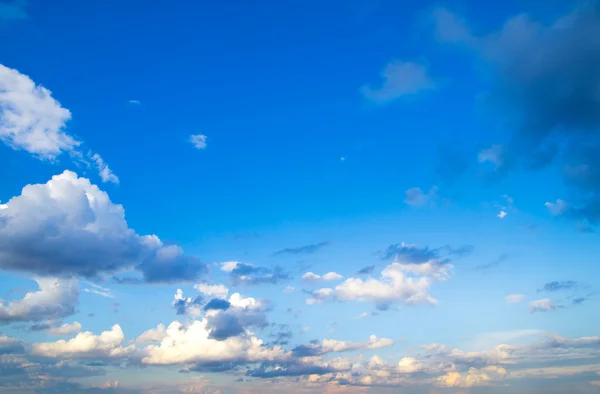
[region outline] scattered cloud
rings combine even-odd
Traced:
[[[557,199],[555,203],[550,202],[546,202],[545,205],[550,213],[555,216],[557,216],[561,215],[566,212],[567,208],[568,210],[568,205],[566,201],[559,199]]]
[[[380,86],[376,87],[368,85],[361,87],[361,92],[365,98],[371,101],[382,104],[388,103],[404,96],[416,94],[420,92],[433,89],[436,86],[429,76],[426,66],[415,62],[394,60],[387,65],[381,73],[382,82]]]
[[[229,292],[229,290],[226,286],[222,285],[216,285],[198,284],[193,286],[194,288],[208,297],[226,298]]]
[[[283,272],[280,267],[271,268],[252,266],[254,265],[233,261],[221,263],[221,270],[225,272],[229,273],[230,278],[234,284],[241,285],[276,284],[290,279],[289,275]]]
[[[555,281],[547,283],[540,289],[538,289],[538,292],[546,291],[547,292],[553,292],[567,290],[573,290],[579,288],[579,283],[574,281],[569,280],[567,281]]]
[[[194,134],[196,135],[191,135],[189,140],[196,149],[205,149],[207,145],[207,136],[206,136],[202,134]]]
[[[104,161],[99,154],[90,152],[89,156],[91,160],[95,163],[97,169],[103,182],[109,182],[117,184],[119,183],[119,179],[112,171],[109,167]]]
[[[335,272],[329,272],[321,276],[316,274],[312,272],[306,272],[301,278],[303,281],[308,282],[314,282],[339,280],[343,279],[343,276]]]
[[[0,269],[29,272],[38,275],[77,275],[93,279],[99,275],[135,269],[141,272],[146,282],[170,282],[196,279],[206,271],[206,266],[195,258],[184,255],[182,249],[176,245],[164,245],[156,235],[138,235],[128,227],[122,206],[111,202],[109,196],[86,178],[80,178],[74,172],[66,171],[44,184],[29,185],[23,188],[21,195],[12,198],[0,212]],[[35,248],[31,248],[31,238],[36,238]]]
[[[295,255],[300,254],[310,254],[315,253],[321,249],[325,247],[330,245],[331,243],[327,241],[323,241],[316,244],[311,244],[298,247],[289,248],[285,248],[275,252],[273,255],[276,256],[284,254],[291,254]]]
[[[405,192],[405,196],[404,201],[405,203],[414,207],[422,207],[432,202],[437,198],[437,194],[438,190],[437,186],[432,186],[429,191],[425,193],[421,189],[416,187],[409,189]]]
[[[519,303],[524,300],[525,296],[526,295],[520,294],[513,294],[506,296],[505,299],[508,304],[515,304]]]
[[[502,210],[501,210],[497,216],[498,218],[503,219],[509,214],[506,211]]]
[[[128,103],[132,105],[138,106],[142,104],[141,103],[140,101],[136,99],[131,99],[133,100],[128,100]]]
[[[496,259],[492,261],[485,264],[479,265],[475,268],[478,270],[488,270],[495,267],[500,265],[510,258],[510,254],[502,254]]]
[[[529,306],[530,311],[531,313],[538,312],[546,312],[551,311],[557,309],[557,308],[552,302],[550,299],[541,299],[533,301],[532,301]]]
[[[76,321],[72,323],[67,323],[54,327],[50,328],[48,331],[48,335],[57,336],[67,335],[81,331],[82,327],[82,325],[78,322]]]

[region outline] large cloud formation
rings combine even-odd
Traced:
[[[66,171],[44,184],[26,185],[20,194],[0,206],[0,269],[23,271],[39,275],[78,275],[90,278],[100,275],[135,269],[142,273],[144,280],[148,282],[170,282],[180,280],[195,280],[206,270],[205,265],[192,257],[185,256],[182,249],[175,245],[164,245],[156,235],[139,235],[127,225],[123,206],[112,203],[107,194],[89,181],[70,171]]]
[[[493,161],[497,172],[503,172],[518,164],[533,169],[544,167],[560,157],[566,182],[576,193],[569,205],[562,200],[560,214],[582,221],[584,226],[595,225],[600,221],[600,161],[596,153],[600,147],[600,42],[600,3],[596,1],[584,1],[571,12],[547,24],[540,23],[523,14],[508,19],[499,31],[486,35],[477,35],[458,17],[445,9],[439,9],[435,14],[438,37],[441,41],[461,45],[473,52],[484,65],[490,86],[486,101],[497,110],[512,132],[508,142],[494,145],[494,156],[487,155],[482,159]]]

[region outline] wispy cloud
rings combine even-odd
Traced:
[[[331,243],[327,241],[323,241],[316,244],[311,244],[298,247],[290,247],[279,250],[273,253],[274,256],[285,254],[309,254],[314,253],[327,246],[331,245]]]
[[[430,77],[426,66],[415,62],[394,60],[385,66],[381,74],[382,83],[378,86],[364,85],[360,90],[364,97],[371,101],[382,104],[391,102],[404,96],[413,95],[423,91],[434,89],[435,85],[433,81]]]

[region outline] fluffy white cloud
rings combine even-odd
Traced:
[[[159,324],[155,329],[151,329],[146,331],[139,336],[136,340],[137,343],[159,343],[167,336],[167,332],[165,327],[163,324]]]
[[[343,276],[335,272],[329,272],[321,276],[316,274],[312,272],[306,272],[301,278],[303,281],[310,282],[326,281],[337,280],[343,279]]]
[[[423,364],[418,361],[412,357],[403,357],[398,363],[397,367],[399,372],[402,373],[413,373],[418,372],[423,370],[424,368]]]
[[[132,355],[135,351],[135,346],[131,345],[124,347],[122,345],[125,339],[124,334],[120,326],[116,324],[108,331],[104,331],[100,335],[96,335],[88,331],[80,333],[70,340],[60,340],[56,342],[38,343],[32,344],[32,354],[37,356],[51,358],[93,359],[122,358]]]
[[[0,139],[7,144],[15,149],[21,149],[45,159],[53,159],[62,153],[72,151],[81,144],[62,130],[67,122],[71,117],[71,113],[60,105],[52,96],[50,91],[42,86],[38,86],[27,76],[0,64]]]
[[[12,198],[0,212],[0,269],[28,271],[40,275],[72,274],[92,277],[102,273],[113,273],[124,270],[138,269],[143,274],[146,281],[153,282],[181,280],[194,280],[207,268],[196,259],[184,256],[180,247],[173,245],[165,246],[156,235],[139,235],[127,225],[123,206],[112,203],[107,194],[87,179],[79,177],[74,172],[66,171],[44,184],[26,185],[20,195]]]
[[[513,304],[520,303],[525,297],[525,295],[521,294],[512,294],[507,296],[506,295],[505,299],[508,304]]]
[[[222,340],[211,339],[211,331],[208,326],[207,319],[193,321],[187,326],[177,321],[171,323],[166,330],[166,334],[158,345],[148,345],[143,351],[142,364],[176,364],[189,363],[204,364],[230,362],[273,362],[289,358],[288,354],[280,347],[271,348],[264,346],[262,341],[248,331],[245,335],[232,337]]]
[[[508,374],[505,368],[494,366],[489,366],[482,369],[470,368],[467,373],[451,372],[437,378],[436,382],[439,386],[446,387],[454,387],[465,388],[479,386],[483,386],[491,384],[494,380],[498,380],[504,378]]]
[[[226,286],[222,285],[215,285],[199,284],[195,284],[194,288],[205,295],[211,297],[226,298],[230,290]]]
[[[23,321],[35,321],[60,318],[74,314],[79,300],[79,286],[78,281],[71,279],[71,280],[52,278],[36,278],[39,287],[38,291],[26,293],[23,299],[13,301],[5,305],[0,298],[0,322]]]
[[[18,150],[23,150],[39,158],[51,160],[64,153],[68,153],[77,160],[89,165],[90,163],[79,150],[81,143],[65,131],[66,123],[72,118],[69,110],[62,107],[60,103],[52,97],[51,91],[37,84],[30,78],[16,70],[0,64],[0,140],[12,148]],[[99,155],[89,152],[88,157],[98,170],[103,182],[109,182],[118,183],[118,178]]]
[[[557,308],[552,302],[550,299],[539,299],[541,300],[536,300],[531,302],[529,306],[530,312],[534,313],[535,312],[546,312],[554,310]]]
[[[199,134],[195,134],[197,135],[191,135],[190,137],[190,141],[195,148],[198,149],[205,149],[207,145],[206,141],[207,137],[205,135]]]
[[[434,305],[438,303],[429,293],[429,289],[433,280],[443,280],[447,278],[452,267],[448,262],[433,259],[420,264],[412,263],[393,263],[387,266],[381,273],[381,279],[369,278],[364,280],[359,278],[350,278],[334,288],[323,288],[313,292],[307,303],[312,304],[330,299],[336,299],[340,301],[348,301],[353,300],[361,302],[373,302],[383,305],[401,302],[408,304],[429,304]]]
[[[82,326],[79,322],[75,321],[76,322],[63,324],[59,326],[50,328],[47,333],[50,335],[58,336],[63,335],[68,335],[77,332],[81,331]]]

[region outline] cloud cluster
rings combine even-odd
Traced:
[[[597,1],[581,1],[571,12],[548,23],[541,23],[523,14],[508,19],[500,30],[487,35],[478,35],[459,17],[444,9],[438,9],[435,14],[438,40],[460,45],[474,53],[485,69],[490,84],[486,99],[515,133],[503,144],[496,144],[480,153],[480,159],[493,162],[497,172],[503,172],[517,165],[532,169],[542,168],[561,158],[565,181],[576,193],[573,201],[546,204],[553,214],[561,214],[594,226],[600,219],[600,161],[596,153],[600,144],[600,71],[597,66],[600,60],[600,8]]]
[[[387,309],[391,304],[403,303],[408,305],[421,304],[437,305],[437,300],[428,293],[433,281],[445,280],[449,278],[452,267],[449,259],[440,257],[438,250],[432,250],[426,247],[419,247],[415,245],[399,244],[390,246],[384,253],[384,258],[395,257],[396,262],[390,264],[382,270],[380,279],[370,277],[366,279],[356,278],[349,278],[334,288],[323,288],[310,292],[311,296],[307,300],[308,305],[330,300],[368,302],[373,302],[381,309]]]
[[[184,255],[182,249],[176,245],[164,245],[156,235],[139,235],[126,224],[124,208],[112,202],[107,194],[87,180],[68,170],[45,183],[24,186],[20,195],[12,198],[0,208],[0,269],[23,271],[38,275],[77,275],[90,278],[134,269],[140,272],[146,282],[169,282],[181,280],[194,280],[206,271],[206,266],[195,258]]]

